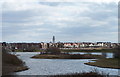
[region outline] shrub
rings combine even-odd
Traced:
[[[45,51],[46,53],[51,54],[60,54],[60,49],[56,47],[49,47],[51,48],[47,48]]]
[[[119,49],[120,51],[120,46],[119,46],[115,48],[114,47],[113,56],[115,58],[120,58],[120,54]]]
[[[109,75],[105,74],[101,74],[98,72],[94,71],[90,71],[90,72],[77,73],[74,73],[62,75],[53,75],[49,77],[109,77]]]

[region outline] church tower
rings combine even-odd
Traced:
[[[55,36],[53,36],[53,43],[55,43]]]

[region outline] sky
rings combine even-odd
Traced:
[[[0,4],[2,4],[2,6],[0,9],[1,18],[0,22],[1,26],[0,25],[1,31],[1,36],[0,41],[11,42],[48,42],[52,41],[52,37],[55,36],[56,38],[56,42],[60,41],[63,42],[118,42],[118,0],[70,0],[22,0],[1,0]]]

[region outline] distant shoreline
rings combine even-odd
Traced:
[[[112,52],[110,53],[114,52],[114,49],[60,49],[62,53],[63,52]],[[30,51],[28,50],[25,51],[21,50],[17,50],[14,52],[43,52],[45,51],[41,49],[39,50]]]

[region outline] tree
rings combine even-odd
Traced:
[[[51,54],[60,54],[60,49],[56,47],[49,47],[51,48],[47,48],[46,51],[45,49],[46,53]]]

